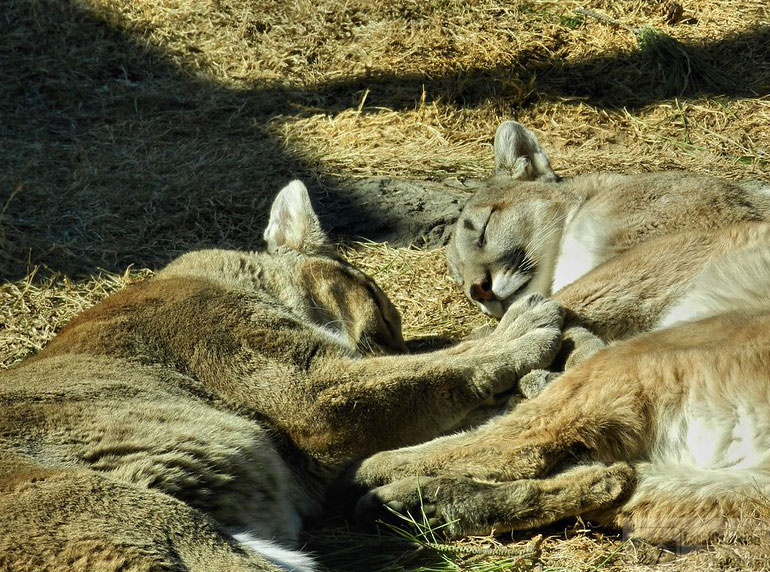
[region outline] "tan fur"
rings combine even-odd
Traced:
[[[566,336],[569,349],[577,345],[577,352],[569,357],[569,365],[579,362],[603,345],[586,333],[586,329],[604,341],[619,339],[653,328],[687,290],[682,287],[719,250],[688,243],[693,236],[680,238],[656,252],[633,248],[659,237],[695,231],[706,233],[729,226],[770,220],[770,188],[682,172],[669,172],[632,175],[590,174],[559,181],[534,135],[518,123],[502,123],[495,138],[496,176],[470,199],[454,229],[446,256],[451,273],[468,297],[486,313],[499,316],[518,297],[534,292],[553,296],[569,311]],[[574,281],[603,264],[603,272],[593,272],[594,283]]]
[[[294,181],[276,197],[266,235],[270,254],[214,250],[185,254],[148,281],[129,287],[74,318],[42,352],[0,376],[0,570],[275,570],[277,566],[247,547],[263,539],[287,546],[295,545],[303,518],[319,515],[326,489],[348,464],[378,451],[423,441],[455,427],[472,411],[508,389],[529,369],[546,366],[557,350],[562,316],[559,305],[533,296],[512,309],[491,337],[426,355],[405,355],[398,313],[372,279],[337,257],[324,237],[303,186]],[[305,557],[297,570],[314,568]],[[243,545],[231,534],[247,532]]]
[[[558,377],[539,395],[476,430],[441,438],[422,445],[374,455],[360,466],[354,479],[362,486],[377,487],[359,502],[359,515],[370,518],[384,503],[395,509],[414,513],[423,507],[434,524],[444,524],[452,535],[483,534],[540,526],[566,517],[579,515],[625,527],[630,534],[656,542],[702,543],[745,527],[762,525],[754,514],[770,509],[770,262],[770,238],[767,225],[744,225],[709,234],[691,233],[679,237],[671,246],[664,237],[643,246],[652,255],[665,246],[708,252],[710,257],[696,277],[684,263],[688,295],[699,304],[685,322],[611,345]],[[574,285],[587,293],[596,280],[590,273]],[[682,268],[661,268],[673,285]],[[621,281],[644,279],[615,275]]]
[[[737,283],[747,272],[733,263],[743,250],[770,245],[770,223],[742,223],[711,231],[682,232],[649,240],[607,261],[585,276],[554,294],[552,298],[564,306],[567,312],[562,352],[567,366],[575,365],[609,342],[622,339],[680,321],[705,317],[707,312],[692,313],[702,306],[696,298],[723,291],[722,298],[715,306],[718,311],[728,308],[727,302],[738,290]]]

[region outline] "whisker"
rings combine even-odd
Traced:
[[[546,243],[546,241],[550,240],[553,235],[560,230],[562,222],[566,219],[566,215],[560,215],[557,213],[545,224],[542,230],[527,243],[526,248],[528,250],[537,250]]]

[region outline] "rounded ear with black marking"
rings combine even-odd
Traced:
[[[506,121],[499,126],[494,137],[495,175],[517,180],[530,181],[558,181],[559,177],[552,170],[548,156],[540,145],[535,135],[520,123],[513,121]]]
[[[291,182],[280,191],[272,204],[269,221],[263,235],[267,244],[268,252],[275,253],[280,247],[287,247],[302,252],[314,252],[330,245],[329,239],[323,231],[318,218],[313,208],[305,185],[299,179]]]

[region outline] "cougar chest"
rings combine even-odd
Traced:
[[[586,205],[567,216],[563,234],[555,260],[553,279],[551,285],[551,293],[557,292],[565,286],[573,282],[600,264],[606,259],[611,233],[607,218],[600,212]]]

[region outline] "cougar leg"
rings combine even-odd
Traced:
[[[438,438],[423,444],[379,453],[363,461],[357,468],[352,478],[355,485],[368,489],[409,476],[434,476],[445,475],[503,481],[541,476],[562,458],[569,448],[566,443],[522,431],[526,424],[523,419],[517,419],[520,406],[513,413],[495,419],[472,431]]]
[[[420,445],[379,453],[365,460],[356,468],[352,478],[355,485],[369,489],[410,476],[432,476],[468,477],[488,481],[511,481],[544,476],[571,453],[607,463],[641,454],[649,428],[649,410],[633,369],[625,368],[613,359],[613,352],[601,352],[574,369],[566,372],[549,384],[541,394],[516,406],[510,413],[496,418],[472,431],[439,438]]]
[[[601,463],[577,466],[546,479],[528,479],[509,482],[486,482],[460,477],[410,477],[373,490],[359,500],[356,513],[361,520],[370,520],[385,517],[393,511],[410,516],[419,522],[426,522],[453,537],[469,535],[484,535],[539,527],[568,517],[611,510],[629,496],[636,482],[634,469],[626,463],[620,462],[608,466]]]
[[[14,466],[9,470],[0,470],[0,568],[20,572],[44,570],[60,571],[97,570],[103,571],[144,570],[229,570],[235,572],[281,572],[281,568],[224,532],[214,520],[178,500],[158,491],[120,482],[88,470],[47,469],[37,465],[12,459]],[[308,559],[309,566],[296,568],[308,572],[314,568]]]

